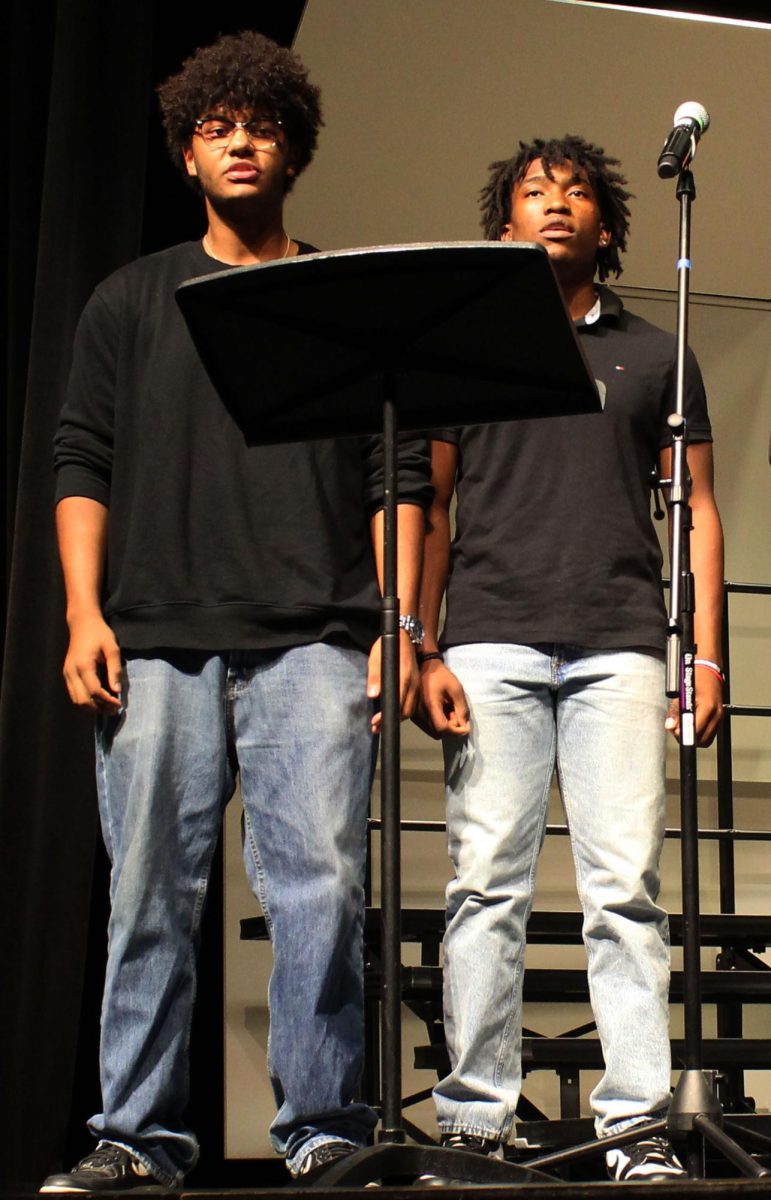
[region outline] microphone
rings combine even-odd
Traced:
[[[710,125],[710,117],[705,108],[697,102],[689,101],[680,105],[674,116],[674,126],[665,141],[664,146],[658,160],[658,175],[662,178],[671,178],[687,167],[695,155],[698,142]]]

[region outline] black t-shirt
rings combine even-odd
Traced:
[[[667,623],[661,589],[662,556],[650,515],[651,473],[671,436],[665,419],[675,408],[675,337],[626,311],[616,295],[601,287],[601,315],[597,323],[576,325],[593,376],[605,386],[605,405],[602,413],[475,426],[433,433],[433,437],[458,444],[457,525],[452,551],[443,646],[470,642],[561,643],[597,649],[632,647],[663,650]],[[686,410],[689,439],[695,442],[712,440],[703,385],[696,359],[688,352]]]
[[[379,598],[369,528],[370,517],[383,504],[383,461],[379,437],[314,441],[251,448],[208,380],[175,299],[175,289],[183,280],[224,269],[195,241],[141,259],[114,273],[96,289],[85,309],[76,336],[70,382],[55,443],[56,497],[86,496],[110,508],[104,612],[124,648],[139,650],[167,647],[213,650],[267,648],[341,638],[368,650],[379,630]],[[399,459],[399,501],[427,506],[431,496],[428,448],[425,438],[401,436]],[[233,353],[252,357],[256,392],[260,388],[260,347],[234,342]]]

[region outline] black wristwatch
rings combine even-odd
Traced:
[[[411,615],[401,615],[399,618],[399,627],[405,631],[413,645],[418,646],[422,644],[424,637],[424,628],[422,623],[419,618]]]

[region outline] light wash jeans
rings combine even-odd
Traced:
[[[101,1071],[103,1112],[90,1119],[91,1133],[131,1149],[162,1182],[175,1183],[195,1164],[199,1147],[183,1118],[188,1095],[188,1044],[196,980],[195,956],[210,867],[224,811],[240,771],[246,830],[244,854],[248,879],[266,914],[275,954],[270,985],[269,1069],[279,1110],[270,1130],[273,1144],[295,1171],[314,1145],[337,1138],[363,1146],[377,1118],[368,1107],[355,1101],[363,1060],[362,936],[366,819],[376,744],[370,732],[371,702],[366,699],[366,656],[357,650],[316,643],[279,652],[255,651],[218,654],[174,650],[164,657],[128,657],[122,715],[102,722],[97,734],[97,773],[103,834],[112,863],[108,961],[102,1012]]]
[[[468,739],[448,738],[445,743],[449,851],[456,873],[448,888],[445,946],[445,1027],[452,1071],[434,1090],[441,1131],[466,1133],[508,1141],[521,1088],[521,1021],[525,939],[555,762],[569,828],[581,903],[591,1001],[607,1069],[590,1096],[598,1134],[615,1132],[668,1106],[671,1068],[668,1028],[669,943],[667,915],[656,905],[664,827],[664,722],[666,711],[663,662],[654,655],[630,651],[596,652],[568,646],[469,644],[449,649],[445,661],[462,683],[471,706],[472,731]]]

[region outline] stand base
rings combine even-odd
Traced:
[[[771,1178],[771,1168],[761,1164],[750,1155],[707,1115],[701,1114],[694,1117],[694,1131],[713,1146],[747,1178],[764,1179]]]
[[[696,1069],[686,1069],[682,1074],[675,1090],[668,1114],[667,1129],[673,1141],[685,1138],[688,1175],[692,1179],[704,1179],[704,1143],[708,1142],[745,1177],[758,1179],[771,1177],[771,1169],[761,1164],[741,1147],[723,1128],[723,1114],[714,1089],[714,1078],[711,1073]],[[771,1146],[769,1139],[760,1138],[760,1142]]]
[[[668,1126],[664,1120],[631,1128],[613,1137],[598,1139],[533,1159],[527,1164],[514,1163],[463,1151],[388,1142],[361,1150],[331,1165],[307,1190],[351,1189],[386,1184],[393,1187],[426,1189],[439,1186],[464,1192],[469,1185],[508,1190],[518,1185],[541,1184],[557,1185],[562,1191],[570,1186],[558,1177],[548,1172],[578,1161],[605,1154],[607,1150],[649,1137],[666,1134]],[[748,1180],[771,1180],[771,1168],[754,1159],[705,1113],[693,1113],[687,1137],[690,1169],[695,1162],[703,1163],[704,1142],[708,1142]],[[690,1079],[683,1090],[688,1096],[700,1095],[701,1088]],[[771,1148],[771,1139],[755,1134],[759,1149]],[[713,1187],[727,1188],[729,1181],[713,1181]],[[703,1173],[692,1174],[689,1168],[690,1179],[703,1179]],[[661,1195],[662,1183],[652,1184]],[[600,1187],[607,1189],[613,1185],[605,1183]],[[681,1185],[673,1181],[673,1189]],[[720,1190],[721,1197],[729,1193]]]
[[[674,1092],[668,1113],[667,1122],[668,1133],[675,1135],[693,1132],[695,1119],[700,1116],[708,1117],[715,1125],[722,1125],[722,1110],[714,1089],[714,1075],[699,1069],[686,1069],[682,1073]]]
[[[516,1183],[554,1183],[554,1178],[534,1168],[472,1153],[435,1147],[383,1143],[359,1151],[331,1165],[308,1190],[360,1187],[392,1180],[426,1186],[478,1184],[506,1187]],[[433,1179],[420,1179],[426,1175]]]
[[[513,1184],[562,1182],[548,1171],[583,1160],[605,1155],[608,1150],[647,1138],[666,1133],[666,1121],[660,1120],[629,1128],[619,1134],[600,1139],[594,1138],[584,1143],[535,1158],[525,1165],[453,1149],[385,1143],[358,1152],[335,1163],[319,1178],[314,1186],[319,1188],[350,1187],[382,1182],[387,1179],[416,1183],[420,1186],[461,1186],[465,1184],[508,1186]]]

